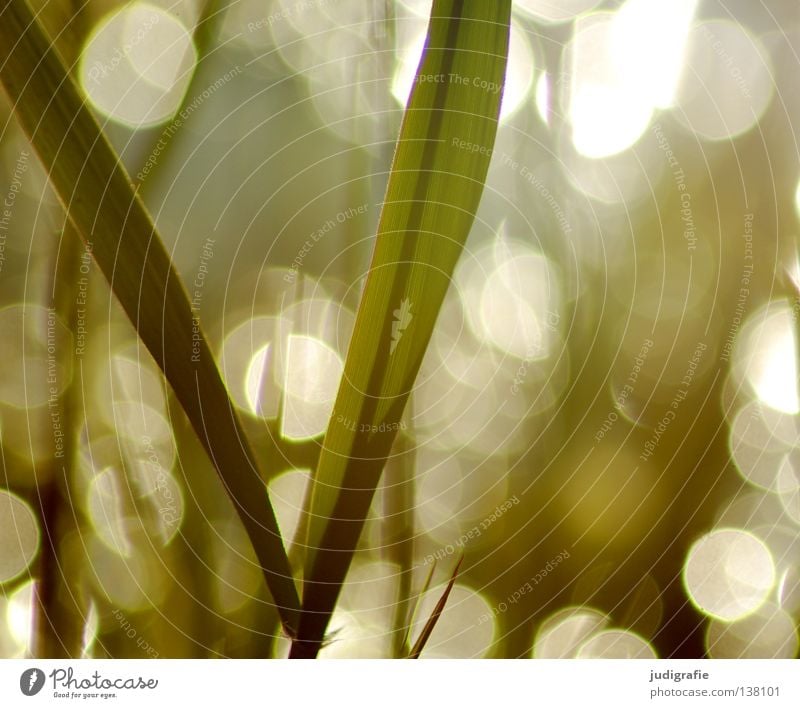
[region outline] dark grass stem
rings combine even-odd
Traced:
[[[0,79],[11,100],[14,113],[49,174],[50,179],[80,237],[93,243],[93,256],[146,347],[164,373],[212,461],[254,547],[276,608],[291,635],[299,613],[299,601],[274,513],[254,456],[204,333],[193,332],[193,317],[188,295],[144,205],[131,186],[130,179],[26,0],[8,0],[0,11]]]

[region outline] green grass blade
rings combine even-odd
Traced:
[[[420,655],[431,635],[445,607],[450,594],[457,578],[460,567],[463,560],[463,555],[456,565],[444,592],[438,601],[431,615],[424,626],[409,654],[408,659],[418,659]]]
[[[315,656],[345,577],[386,458],[390,452],[404,407],[422,360],[453,271],[471,227],[480,200],[496,132],[507,54],[511,1],[435,0],[424,53],[403,121],[379,225],[375,249],[341,383],[314,482],[299,640],[294,644],[292,656]]]
[[[294,633],[300,603],[277,524],[267,493],[210,349],[193,318],[189,299],[153,224],[126,173],[29,6],[22,0],[8,0],[0,11],[0,78],[11,100],[15,114],[42,161],[72,223],[85,241],[92,241],[94,257],[145,345],[159,364],[215,466],[253,544],[269,588],[287,631]]]

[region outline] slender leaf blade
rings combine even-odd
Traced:
[[[402,647],[407,650],[411,631],[413,626],[423,598],[430,587],[437,563],[434,558],[431,567],[421,588],[417,595],[413,609],[407,618],[405,631],[402,642]]]
[[[209,347],[193,314],[187,294],[152,222],[125,171],[28,4],[23,0],[8,0],[0,11],[0,77],[18,120],[49,173],[49,177],[69,217],[83,239],[93,243],[93,255],[142,340],[163,371],[220,476],[252,542],[270,592],[288,632],[294,634],[300,603],[275,517],[252,454]]]
[[[404,407],[420,366],[453,271],[471,227],[480,200],[496,134],[508,46],[511,1],[434,0],[424,52],[403,121],[379,225],[376,244],[337,398],[314,480],[300,637],[293,648],[292,656],[315,656],[345,577],[386,458],[390,452]]]
[[[420,634],[410,652],[408,658],[411,659],[418,659],[427,643],[445,607],[450,594],[457,578],[460,567],[463,560],[463,555],[456,565],[446,588],[436,605],[431,615],[425,624]]]

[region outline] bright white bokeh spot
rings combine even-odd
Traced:
[[[797,346],[791,309],[787,301],[774,301],[750,317],[742,331],[736,348],[734,365],[748,383],[760,401],[778,411],[791,414],[800,412],[797,385]]]
[[[270,344],[268,343],[256,351],[247,367],[245,389],[249,411],[254,414],[265,417],[266,407],[261,399],[264,391],[269,390],[269,383],[271,372]]]
[[[533,84],[534,68],[534,56],[527,34],[512,21],[509,40],[509,53],[500,114],[500,120],[507,119],[522,106]],[[406,105],[409,98],[424,47],[427,32],[423,30],[414,35],[398,52],[397,64],[391,86],[392,94],[401,105]]]
[[[630,73],[629,80],[642,88],[654,108],[667,108],[673,103],[684,60],[685,47],[693,18],[699,0],[670,0],[669,4],[658,0],[626,0],[614,19],[614,33],[618,46],[625,48],[621,61],[631,60],[624,70]]]
[[[335,398],[343,368],[343,363],[338,353],[325,343],[312,337],[301,335],[290,335],[288,342],[287,364],[283,390],[289,396],[311,404],[320,404],[329,403]]]
[[[307,439],[324,433],[332,410],[343,369],[343,355],[347,349],[354,322],[352,311],[325,297],[317,296],[283,305],[283,298],[277,316],[251,318],[237,326],[225,337],[220,358],[223,377],[237,407],[251,415],[267,419],[280,418],[280,430],[283,437],[294,440]],[[317,284],[309,284],[316,294],[321,292]]]
[[[410,434],[431,450],[454,450],[468,446],[471,450],[492,455],[502,448],[506,454],[530,444],[519,422],[549,410],[559,399],[559,393],[567,383],[569,370],[559,328],[560,279],[556,268],[528,243],[505,237],[505,228],[501,223],[497,238],[464,255],[454,274],[455,286],[445,300],[430,346],[423,360],[409,408],[409,417],[413,425]],[[442,532],[447,535],[459,524],[459,518],[443,521]],[[515,395],[524,389],[532,395]]]
[[[567,115],[572,131],[572,142],[578,153],[591,158],[607,157],[627,149],[637,141],[649,124],[653,107],[636,74],[627,68],[630,57],[625,56],[625,46],[615,32],[614,15],[609,12],[588,17],[586,22],[578,23],[575,34],[565,52],[567,72],[570,78],[567,102]]]
[[[191,35],[175,16],[149,3],[136,2],[112,13],[95,28],[82,52],[79,70],[80,82],[93,106],[107,117],[135,128],[153,126],[168,120],[178,109],[190,83],[197,60],[197,55]]]
[[[275,512],[284,543],[288,548],[295,537],[302,514],[308,486],[311,480],[310,470],[291,470],[277,476],[268,483],[268,493]]]
[[[534,66],[533,52],[527,38],[527,34],[512,22],[510,34],[509,55],[500,115],[501,120],[508,118],[521,106],[529,93],[533,82]]]
[[[713,619],[709,624],[706,637],[706,643],[709,657],[715,659],[794,659],[798,649],[798,637],[793,618],[784,610],[772,604],[768,603],[743,619],[730,623]]]
[[[520,10],[541,22],[552,23],[560,23],[570,21],[579,15],[587,12],[600,4],[600,0],[515,0],[513,9]]]
[[[609,624],[608,616],[591,608],[577,607],[560,610],[543,622],[537,634],[533,649],[533,659],[552,659],[575,658],[580,648],[592,637],[604,630]]]
[[[29,581],[18,587],[8,599],[6,610],[6,622],[12,638],[25,654],[31,649],[33,630],[35,581]]]
[[[522,106],[532,87],[534,71],[534,59],[532,50],[526,34],[512,21],[510,33],[508,62],[500,114],[500,120],[506,119],[515,113]]]
[[[582,645],[577,653],[576,658],[581,659],[656,659],[657,655],[651,646],[638,635],[630,631],[616,630],[605,630],[595,635]]]
[[[283,387],[285,397],[281,420],[281,434],[288,439],[307,439],[324,433],[331,415],[340,380],[344,370],[343,360],[337,352],[324,342],[316,338],[303,335],[290,335],[288,339],[286,365]]]
[[[239,409],[252,415],[267,419],[277,418],[280,401],[279,373],[275,359],[275,349],[271,343],[289,335],[289,323],[279,318],[269,317],[256,317],[246,321],[234,329],[225,339],[222,347],[220,367],[232,399]]]
[[[425,658],[481,658],[486,655],[494,640],[495,626],[492,608],[480,594],[465,585],[456,583],[421,656]],[[440,584],[430,589],[422,598],[410,633],[410,639],[413,646],[443,593],[445,585]]]
[[[127,59],[141,78],[163,90],[169,91],[184,78],[186,72],[190,78],[194,62],[192,37],[180,21],[172,14],[158,10],[154,6],[142,2],[131,5],[125,14],[120,36],[122,47],[127,49]]]
[[[794,476],[793,455],[788,453],[800,442],[800,433],[798,429],[796,416],[781,412],[762,404],[758,401],[749,401],[736,415],[730,427],[730,446],[732,459],[737,469],[747,482],[772,492],[791,491],[796,485],[792,484]]]
[[[4,659],[16,658],[20,658],[24,655],[16,641],[12,637],[8,626],[7,615],[8,604],[6,596],[0,595],[0,657]]]
[[[712,140],[724,140],[740,135],[756,125],[768,107],[774,91],[773,73],[768,53],[744,26],[728,21],[714,20],[697,24],[690,32],[687,43],[685,67],[680,79],[676,95],[674,116],[689,129],[702,137]]]
[[[688,594],[697,607],[704,613],[725,621],[734,621],[755,611],[766,601],[775,584],[776,576],[773,559],[766,545],[750,533],[733,529],[721,529],[705,535],[690,548],[683,572],[684,585]]]
[[[553,270],[547,258],[520,243],[497,239],[503,246],[495,249],[495,267],[483,285],[480,301],[480,335],[499,349],[521,359],[531,361],[547,357],[551,351],[554,338],[547,318],[557,311],[556,284]]]
[[[676,0],[667,5],[653,0],[628,0],[617,13],[596,13],[577,22],[575,34],[566,51],[566,73],[571,78],[567,99],[567,112],[572,130],[573,144],[578,153],[591,158],[607,157],[623,151],[635,144],[649,124],[653,111],[672,102],[676,83],[682,67],[684,46],[696,0]]]
[[[40,542],[40,532],[38,522],[29,504],[17,496],[0,489],[0,584],[10,581],[24,573],[34,559],[38,551]]]

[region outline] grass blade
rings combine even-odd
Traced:
[[[410,651],[408,645],[411,631],[421,604],[422,599],[430,587],[437,563],[436,560],[433,560],[431,567],[421,588],[417,595],[413,609],[406,619],[406,627],[402,642],[403,649],[409,649],[403,653],[408,655]]]
[[[288,632],[293,635],[300,605],[277,523],[262,480],[207,343],[193,317],[189,299],[154,226],[124,170],[42,28],[25,0],[8,0],[0,11],[0,77],[19,121],[43,163],[69,217],[83,239],[92,242],[94,257],[145,345],[160,366],[218,472],[252,542],[277,609]]]
[[[444,592],[437,603],[431,615],[423,628],[408,657],[410,659],[418,659],[420,655],[431,635],[446,605],[448,599],[456,580],[460,566],[463,561],[463,555],[459,560],[455,567],[452,575]]]
[[[314,480],[300,634],[291,651],[296,658],[316,656],[359,537],[372,498],[399,426],[399,421],[420,366],[453,271],[471,227],[480,200],[496,134],[508,44],[511,1],[481,2],[458,0],[434,0],[425,51],[403,121],[379,225],[376,244],[335,406]]]

